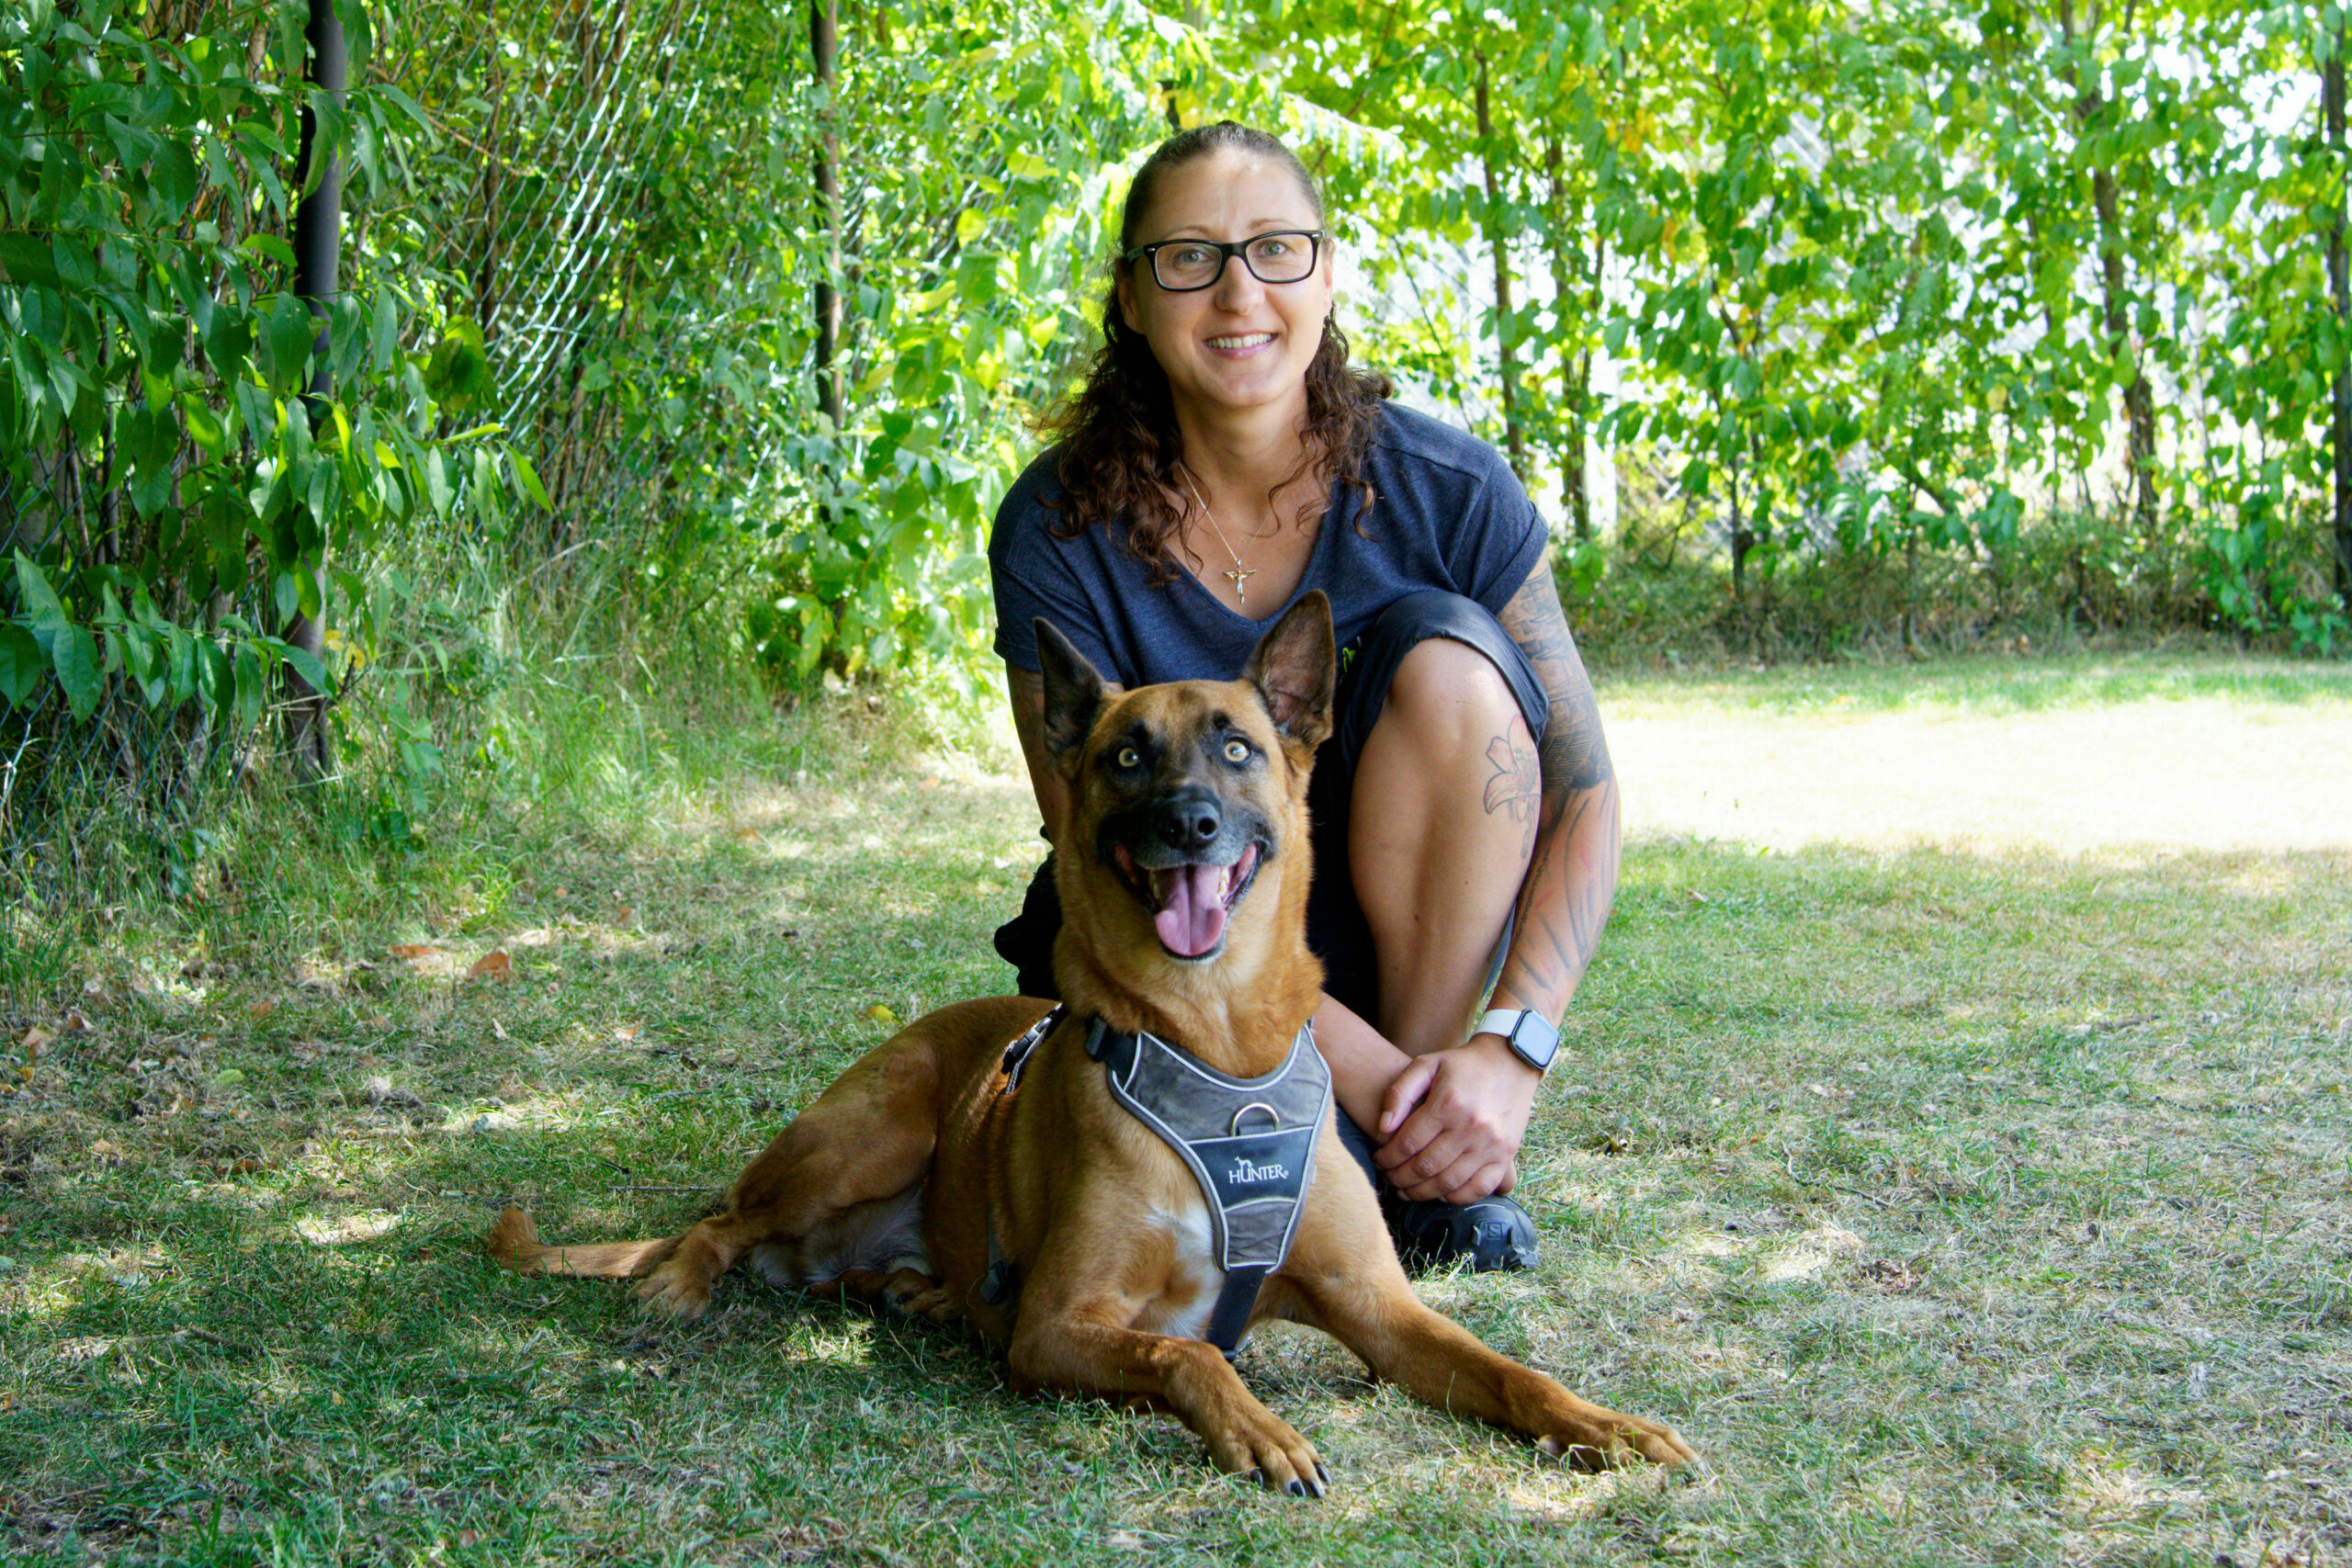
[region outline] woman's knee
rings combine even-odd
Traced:
[[[1433,636],[1414,646],[1398,665],[1381,716],[1416,731],[1425,731],[1448,737],[1498,733],[1520,716],[1518,701],[1509,682],[1484,651],[1448,637]]]

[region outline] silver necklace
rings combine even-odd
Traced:
[[[1223,572],[1234,585],[1238,604],[1246,605],[1246,578],[1258,574],[1256,569],[1247,569],[1218,525],[1197,487],[1187,465],[1180,460],[1179,465],[1184,475],[1188,491],[1233,562],[1234,570]]]

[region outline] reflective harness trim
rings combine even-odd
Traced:
[[[1311,1021],[1301,1028],[1282,1065],[1255,1080],[1232,1078],[1147,1032],[1124,1034],[1097,1018],[1089,1021],[1087,1055],[1103,1063],[1112,1095],[1186,1163],[1208,1204],[1216,1260],[1225,1278],[1203,1337],[1230,1359],[1236,1352],[1265,1279],[1286,1262],[1311,1185],[1320,1132],[1333,1103],[1329,1070],[1314,1043]],[[1011,1313],[1019,1291],[1013,1265],[1000,1248],[992,1222],[989,1236],[990,1264],[978,1287],[982,1301]],[[1066,1014],[1058,1006],[1006,1049],[1004,1094],[1012,1093],[1037,1044]]]

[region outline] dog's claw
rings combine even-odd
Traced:
[[[1265,1474],[1262,1468],[1254,1468],[1249,1473],[1248,1479],[1254,1484],[1261,1486],[1265,1484]]]
[[[1285,1490],[1288,1495],[1295,1497],[1303,1497],[1307,1495],[1306,1484],[1295,1477],[1285,1484]]]
[[[1323,1487],[1328,1488],[1331,1483],[1331,1478],[1325,1465],[1318,1460],[1316,1463],[1317,1475]]]

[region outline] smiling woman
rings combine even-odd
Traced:
[[[1317,754],[1310,795],[1315,859],[1308,939],[1327,975],[1315,1038],[1331,1066],[1342,1134],[1386,1197],[1402,1250],[1425,1261],[1466,1257],[1476,1269],[1532,1266],[1533,1226],[1510,1199],[1518,1147],[1565,1010],[1610,907],[1618,870],[1618,799],[1590,690],[1551,581],[1544,525],[1508,466],[1483,442],[1388,403],[1386,378],[1353,368],[1334,316],[1333,243],[1313,179],[1274,137],[1224,121],[1178,133],[1144,163],[1128,191],[1102,318],[1105,338],[1080,389],[1046,426],[1055,440],[1002,502],[990,544],[998,637],[1039,809],[1058,853],[1093,852],[1060,840],[1066,793],[1048,754],[1035,621],[1043,617],[1118,686],[1235,676],[1272,622],[1312,590],[1328,594],[1343,658],[1334,738]],[[1058,996],[1051,958],[1061,915],[1048,868],[997,941],[1028,996]],[[1212,920],[1197,878],[1167,874],[1159,914],[1181,939]],[[1495,1010],[1471,1021],[1490,983]]]

